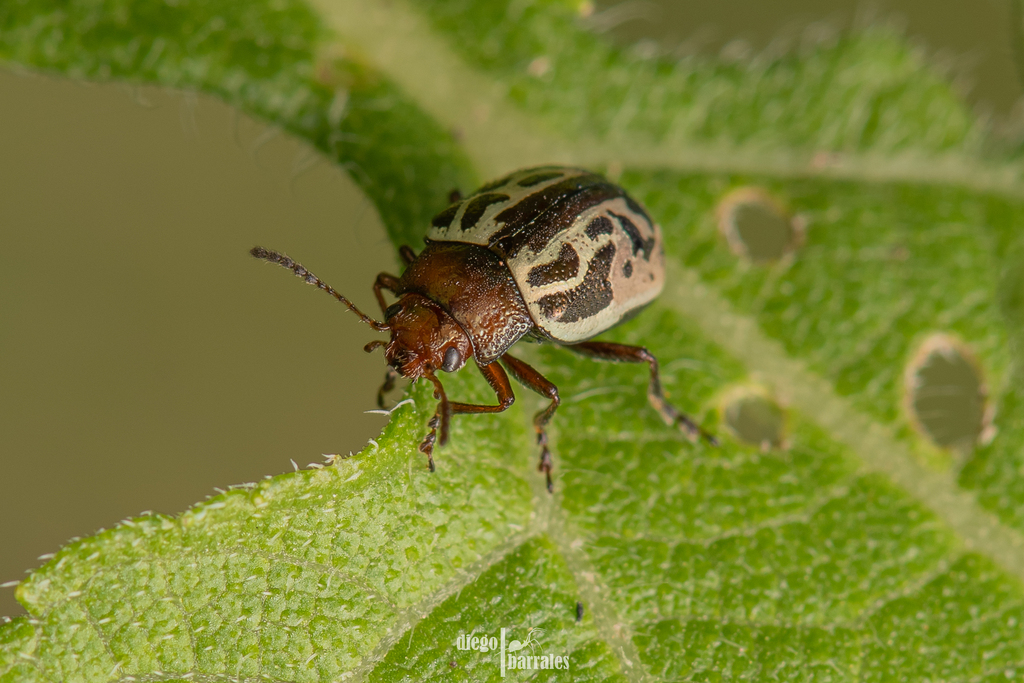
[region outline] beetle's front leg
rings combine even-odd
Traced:
[[[415,253],[412,248],[407,245],[402,245],[399,249],[399,254],[403,261],[406,266],[410,265],[417,257]]]
[[[432,456],[434,444],[444,445],[447,440],[449,417],[454,414],[493,413],[501,412],[507,409],[514,403],[515,399],[508,376],[497,362],[478,366],[479,370],[495,392],[498,400],[498,405],[484,405],[450,402],[443,399],[439,402],[434,415],[428,424],[430,431],[418,447],[428,458],[428,467],[432,473],[435,469]],[[439,390],[435,390],[435,398],[440,398],[439,394]],[[437,437],[440,428],[440,438]]]
[[[681,426],[693,440],[701,436],[712,445],[718,445],[717,439],[699,426],[688,416],[677,409],[665,400],[660,383],[657,360],[646,348],[607,342],[583,342],[564,347],[582,355],[601,360],[616,362],[649,363],[651,375],[648,388],[648,400],[669,426]]]
[[[377,299],[382,311],[385,315],[388,307],[382,292],[385,289],[396,294],[399,283],[399,278],[384,272],[378,274],[373,287],[374,294]]]
[[[544,472],[546,477],[546,485],[549,493],[553,492],[553,484],[551,475],[553,463],[548,444],[546,426],[560,404],[560,400],[557,387],[533,368],[524,362],[506,353],[501,358],[513,377],[525,386],[551,400],[549,405],[534,416],[534,426],[537,433],[537,441],[541,448],[538,470]]]

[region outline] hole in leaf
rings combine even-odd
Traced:
[[[724,421],[740,440],[751,445],[759,446],[764,450],[781,447],[785,437],[785,413],[778,403],[760,389],[744,388],[730,394],[723,403]]]
[[[733,252],[756,263],[775,261],[794,251],[802,240],[803,230],[801,222],[790,215],[781,203],[761,188],[753,187],[743,187],[730,192],[720,201],[717,212],[719,229],[726,238]]]
[[[956,449],[971,448],[977,442],[985,427],[986,419],[986,391],[979,366],[968,348],[963,343],[948,335],[936,334],[927,339],[916,352],[906,370],[905,379],[907,409],[916,428],[939,447]]]

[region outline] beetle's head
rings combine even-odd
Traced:
[[[291,270],[305,281],[325,291],[347,307],[374,330],[380,332],[390,331],[391,339],[387,344],[380,340],[371,341],[363,348],[368,352],[384,345],[387,363],[404,377],[414,380],[425,376],[435,387],[434,396],[439,399],[438,409],[432,421],[432,428],[437,429],[439,444],[447,442],[451,409],[440,381],[435,374],[436,369],[453,372],[461,368],[473,353],[472,344],[466,332],[444,309],[424,296],[412,293],[404,295],[398,302],[387,309],[385,323],[375,320],[364,314],[350,301],[305,268],[285,255],[256,246],[250,252],[253,256],[274,263]],[[429,454],[434,438],[433,433],[421,445],[421,450]]]
[[[422,295],[410,293],[388,308],[385,317],[392,338],[385,348],[385,356],[388,363],[404,377],[411,379],[432,375],[436,370],[451,372],[460,370],[473,353],[472,345],[466,332],[442,307]]]

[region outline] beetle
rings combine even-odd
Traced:
[[[572,167],[544,166],[520,170],[483,186],[466,198],[453,191],[450,206],[434,217],[419,255],[406,245],[398,250],[406,267],[401,277],[380,272],[372,288],[385,318],[382,323],[364,314],[354,304],[301,265],[281,253],[254,246],[250,254],[292,270],[298,276],[335,297],[376,331],[390,333],[390,341],[373,340],[364,347],[368,353],[382,346],[389,369],[377,397],[381,408],[398,375],[413,380],[424,377],[434,384],[434,397],[439,401],[419,450],[427,456],[429,471],[434,472],[433,448],[446,443],[452,414],[495,413],[508,409],[515,400],[508,374],[551,402],[532,419],[540,451],[538,470],[544,472],[549,493],[552,489],[552,460],[545,428],[560,404],[558,388],[535,369],[508,352],[519,339],[553,342],[584,356],[604,361],[646,363],[649,367],[648,400],[667,424],[681,428],[694,440],[701,436],[714,445],[716,439],[664,399],[656,358],[644,347],[592,340],[597,335],[635,315],[659,294],[664,284],[664,257],[661,231],[642,206],[616,184],[593,172]],[[472,358],[497,397],[496,406],[450,402],[435,371],[458,372]],[[383,291],[394,293],[398,301],[388,305]]]

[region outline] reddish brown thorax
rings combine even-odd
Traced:
[[[439,319],[444,319],[464,331],[467,347],[480,365],[489,364],[505,353],[510,346],[534,327],[524,301],[507,266],[498,255],[479,245],[459,243],[429,243],[402,275],[396,294],[405,302],[415,294],[424,307],[432,306]],[[401,335],[421,351],[417,354],[424,357],[428,347],[411,333],[412,328],[426,327],[426,322],[400,322],[389,313],[386,322],[392,329],[392,342],[385,353],[399,353],[402,344],[394,327],[400,325],[410,329]],[[462,353],[463,362],[469,358],[470,353]],[[444,369],[443,364],[432,363],[435,368]],[[424,329],[424,335],[434,332]],[[444,348],[439,346],[443,359]]]
[[[441,306],[420,294],[408,293],[389,308],[386,321],[391,333],[391,340],[384,351],[387,362],[403,376],[412,379],[431,374],[436,370],[451,372],[459,370],[474,353],[470,339],[463,329]]]

